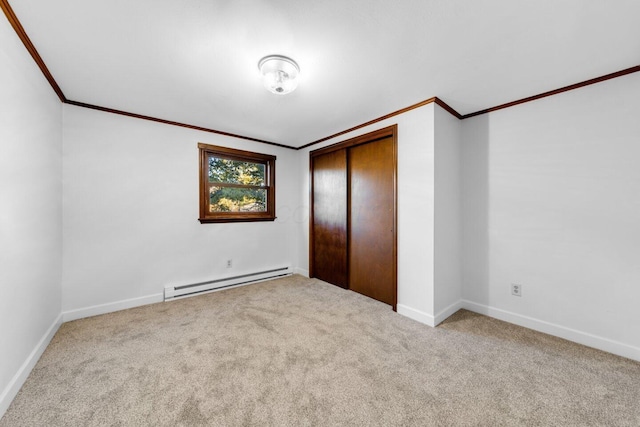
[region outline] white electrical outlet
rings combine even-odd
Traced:
[[[514,296],[522,297],[522,285],[518,284],[513,284],[512,282],[511,287],[511,294]]]
[[[227,268],[232,268],[232,259],[228,259],[226,265]]]

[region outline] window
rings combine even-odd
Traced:
[[[254,221],[275,221],[275,156],[198,143],[200,162],[200,223]]]

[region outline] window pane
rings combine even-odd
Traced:
[[[199,166],[200,186],[201,190],[199,198],[199,223],[220,223],[250,221],[275,221],[275,184],[276,156],[268,154],[238,150],[230,148],[198,143],[200,161]]]
[[[209,186],[210,202],[210,212],[266,212],[267,189],[253,189],[213,186]]]
[[[236,184],[261,186],[265,185],[265,164],[246,162],[214,157],[209,157],[209,182],[215,182]]]

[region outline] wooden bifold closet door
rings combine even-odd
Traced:
[[[395,311],[397,298],[396,223],[396,149],[395,126],[310,153],[311,177],[310,271],[311,276],[354,291],[391,305]]]

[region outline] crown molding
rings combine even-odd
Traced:
[[[242,139],[295,150],[300,150],[320,143],[381,121],[429,104],[435,103],[460,120],[481,115],[566,92],[640,71],[639,65],[550,91],[528,97],[471,113],[462,115],[438,97],[433,97],[353,127],[306,144],[299,147],[294,147],[287,145],[203,127],[114,109],[67,99],[28,36],[7,0],[0,0],[0,6],[9,21],[26,48],[55,92],[63,103],[76,106],[170,125]]]
[[[605,75],[560,88],[510,102],[461,116],[461,119],[465,119],[485,114],[507,108],[536,100],[587,86],[630,74],[640,71],[640,64],[626,69]]]
[[[290,149],[295,149],[295,147],[227,132],[179,122],[161,119],[153,117],[100,106],[67,99],[60,87],[56,81],[28,36],[22,25],[7,0],[0,0],[0,6],[18,36],[55,92],[62,103],[125,116],[145,120],[216,134],[236,138],[247,140]]]
[[[376,123],[389,118],[402,114],[414,109],[436,102],[437,98],[433,97],[428,99],[393,112],[345,130],[328,136],[301,146],[297,148],[299,150],[315,145],[328,140],[348,133],[359,129]]]
[[[54,91],[58,96],[61,102],[65,102],[66,98],[41,57],[31,41],[7,0],[0,0],[0,6],[18,36],[40,69],[43,74],[50,84]]]
[[[220,135],[252,141],[274,146],[291,149],[295,149],[295,147],[290,146],[269,141],[240,135],[204,127],[173,121],[158,118],[106,107],[70,100],[65,100],[64,103],[66,104],[99,111],[120,115],[154,122],[196,130]]]
[[[425,105],[431,103],[435,103],[460,120],[466,119],[500,110],[533,101],[562,93],[627,75],[640,71],[640,64],[629,68],[587,80],[557,89],[549,91],[496,106],[471,113],[462,115],[438,97],[434,97],[370,121],[309,143],[302,146],[296,149],[300,150],[361,128]]]

